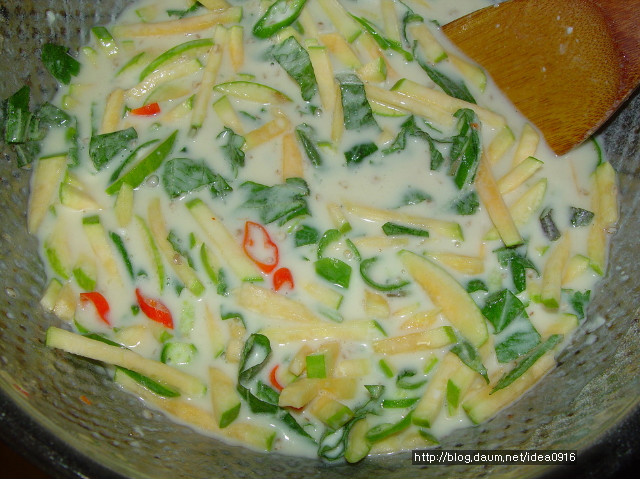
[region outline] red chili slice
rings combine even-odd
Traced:
[[[263,272],[268,274],[275,269],[279,261],[279,253],[277,245],[273,242],[267,230],[262,225],[248,220],[245,225],[243,244],[243,248],[245,252],[256,264]]]
[[[111,324],[108,315],[110,308],[109,304],[105,297],[101,293],[93,291],[95,292],[86,292],[80,293],[80,298],[82,302],[91,302],[94,306],[101,320],[105,323],[110,326]]]
[[[276,365],[271,371],[269,377],[271,383],[273,387],[279,391],[283,391],[283,386],[281,385],[277,379],[277,372],[279,368],[279,365]]]
[[[133,115],[142,116],[152,116],[158,114],[161,110],[159,104],[155,102],[143,106],[138,108],[132,109],[131,112]]]
[[[155,299],[146,297],[141,293],[139,289],[135,291],[138,303],[143,313],[150,319],[164,325],[168,328],[172,329],[174,328],[173,319],[170,310],[161,302]]]
[[[279,269],[274,273],[273,278],[273,287],[275,291],[279,291],[281,288],[286,287],[290,290],[294,290],[294,282],[293,277],[291,272],[288,268],[284,267]]]

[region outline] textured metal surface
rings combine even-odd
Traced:
[[[38,303],[45,280],[34,239],[28,235],[24,226],[29,172],[16,170],[8,152],[0,151],[0,418],[5,439],[18,440],[23,450],[59,475],[71,477],[200,478],[232,478],[252,477],[363,478],[383,474],[387,479],[414,477],[526,477],[552,472],[548,468],[467,466],[418,468],[410,464],[410,455],[404,454],[367,461],[356,466],[329,466],[313,461],[275,455],[267,456],[224,444],[167,420],[162,414],[146,409],[137,399],[117,389],[98,365],[44,348],[45,328],[59,321],[41,310]],[[583,452],[583,464],[590,464],[590,452],[604,440],[617,441],[618,451],[609,451],[609,460],[626,459],[638,445],[619,432],[623,419],[638,408],[640,393],[640,331],[638,325],[640,300],[638,231],[640,226],[640,98],[638,94],[605,129],[606,150],[620,175],[622,202],[621,223],[613,245],[610,271],[592,301],[590,315],[605,318],[605,325],[578,333],[570,347],[560,356],[560,364],[532,393],[484,425],[457,432],[445,439],[442,448],[521,449],[578,449]],[[6,97],[26,82],[45,99],[52,94],[52,87],[37,60],[42,42],[53,41],[77,48],[87,37],[89,25],[108,22],[127,3],[123,0],[83,1],[19,1],[3,2],[0,6],[0,98]],[[595,463],[584,474],[597,475],[614,471],[617,463]],[[47,11],[59,16],[58,21],[47,22]],[[92,405],[86,405],[79,397],[91,397]]]

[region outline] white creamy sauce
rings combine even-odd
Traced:
[[[124,114],[116,129],[135,128],[139,138],[98,173],[89,159],[88,146],[92,131],[100,128],[107,98],[117,87],[129,92],[124,101],[129,110],[141,107],[154,89],[144,85],[134,91],[142,68],[167,49],[187,41],[214,37],[214,27],[193,33],[142,37],[116,37],[120,53],[108,58],[95,43],[81,54],[82,68],[69,90],[61,90],[54,104],[69,104],[68,111],[79,118],[80,165],[70,170],[103,208],[97,211],[79,211],[57,204],[38,230],[45,258],[46,243],[55,230],[65,237],[73,264],[82,256],[96,258],[82,227],[82,219],[97,213],[105,231],[118,233],[125,245],[137,277],[132,282],[114,245],[110,245],[118,262],[118,281],[98,267],[96,289],[110,302],[110,326],[100,320],[92,303],[79,301],[74,323],[87,330],[102,334],[148,358],[159,360],[164,340],[194,344],[196,351],[190,364],[174,366],[208,383],[210,365],[237,379],[238,361],[224,354],[216,356],[205,317],[207,309],[217,316],[218,335],[227,346],[240,322],[219,319],[221,312],[241,312],[246,329],[240,339],[240,345],[252,334],[271,328],[294,331],[309,328],[304,323],[273,318],[241,306],[236,299],[241,282],[228,265],[226,251],[218,251],[186,207],[186,203],[200,197],[241,247],[246,221],[261,223],[257,210],[243,206],[248,194],[239,186],[247,180],[269,186],[282,183],[282,135],[246,152],[245,165],[238,169],[237,179],[221,148],[226,140],[217,138],[225,127],[211,105],[223,95],[213,90],[203,125],[194,133],[189,133],[191,114],[166,120],[201,85],[202,67],[174,84],[187,90],[176,99],[159,101],[160,113],[149,117]],[[361,278],[358,261],[347,239],[356,244],[362,258],[381,257],[370,270],[378,281],[410,279],[397,254],[404,249],[422,254],[455,254],[484,259],[481,272],[466,274],[444,264],[444,268],[464,286],[472,279],[482,279],[492,292],[512,287],[511,272],[499,263],[493,251],[503,246],[501,239],[485,240],[493,225],[483,204],[474,215],[459,216],[451,204],[461,194],[447,173],[449,144],[437,144],[446,161],[438,171],[429,170],[430,152],[426,142],[408,136],[405,150],[383,156],[380,152],[390,145],[409,113],[398,117],[374,115],[379,128],[345,132],[339,144],[332,144],[331,111],[310,112],[310,105],[321,107],[318,93],[309,103],[302,101],[299,87],[277,62],[265,58],[275,40],[252,38],[251,28],[266,10],[256,2],[237,2],[243,7],[244,63],[236,72],[226,49],[214,85],[242,78],[272,86],[294,101],[273,106],[228,97],[241,120],[244,135],[271,120],[277,107],[290,122],[287,131],[304,122],[314,127],[324,165],[314,168],[300,145],[310,213],[279,227],[278,221],[264,225],[279,251],[279,265],[291,271],[295,287],[277,294],[303,304],[327,326],[349,326],[357,322],[376,320],[389,338],[452,324],[443,314],[434,314],[433,320],[410,328],[406,321],[437,308],[430,297],[414,280],[398,295],[372,290]],[[522,249],[541,274],[555,245],[544,234],[537,218],[544,207],[552,207],[555,223],[571,236],[570,256],[586,255],[589,227],[570,227],[570,206],[592,210],[592,174],[598,158],[592,142],[558,159],[541,140],[533,155],[545,165],[515,190],[503,196],[510,205],[542,177],[548,181],[544,200],[529,222],[518,227],[525,244]],[[135,163],[154,149],[176,129],[179,134],[169,157],[200,161],[225,178],[235,190],[223,198],[213,198],[206,188],[170,201],[162,185],[162,166],[134,190],[133,219],[123,227],[114,214],[115,196],[105,193],[114,171],[133,148],[150,140],[160,140],[139,152]],[[339,400],[354,411],[369,398],[364,385],[385,385],[384,398],[419,397],[429,383],[412,390],[397,388],[395,374],[407,368],[429,381],[439,365],[426,375],[422,371],[431,358],[442,358],[452,345],[387,355],[375,352],[373,345],[383,334],[373,327],[369,336],[356,339],[336,339],[340,349],[335,368],[337,376],[344,361],[367,360],[369,374],[356,374],[357,394]],[[150,200],[159,198],[167,232],[174,232],[194,263],[193,269],[206,290],[198,297],[184,287],[163,257],[166,281],[160,292],[158,272],[137,216],[148,222]],[[295,229],[306,224],[321,233],[336,227],[326,205],[337,203],[353,228],[328,246],[324,256],[340,259],[352,268],[349,288],[334,287],[314,272],[317,244],[295,247]],[[452,238],[432,230],[428,238],[408,236],[385,238],[379,221],[370,221],[348,211],[351,204],[459,223],[464,239]],[[273,449],[288,454],[315,456],[317,446],[286,427],[272,414],[253,413],[243,399],[237,423],[263,424],[276,433]],[[536,302],[534,285],[541,285],[540,275],[528,269],[528,289],[519,294],[532,325],[543,335],[562,314],[575,314],[565,297],[557,311]],[[433,28],[432,19],[442,24],[491,3],[482,0],[457,2],[416,0],[405,2]],[[286,369],[303,344],[318,348],[334,340],[319,336],[310,341],[271,339],[272,354],[257,378],[269,385],[269,372],[278,364],[281,381],[287,383]],[[481,106],[504,116],[517,142],[526,122],[489,80],[483,94],[470,81],[466,84]],[[136,24],[148,16],[150,23],[168,20],[165,10],[188,8],[189,1],[161,0],[136,3],[119,17],[117,24]],[[438,90],[416,62],[407,63],[398,52],[384,51],[389,63],[386,80],[375,84],[387,90],[403,77]],[[136,287],[171,310],[175,327],[169,331],[140,312],[133,314]],[[228,281],[229,295],[219,295],[199,256],[203,241],[219,259]],[[439,438],[456,428],[472,425],[460,406],[450,416],[445,402],[428,432]],[[339,324],[321,313],[328,310],[303,287],[307,283],[319,284],[344,296],[341,304],[332,314],[343,319]],[[383,23],[379,0],[342,1],[343,7],[380,27]],[[365,141],[374,141],[380,150],[355,166],[345,164],[344,150]],[[291,414],[318,440],[326,427],[307,407]],[[493,385],[516,363],[499,363],[494,353],[480,352]],[[424,445],[416,433],[394,442],[392,437],[373,446],[372,453]],[[306,7],[321,34],[336,31],[320,4],[310,0]],[[389,310],[388,317],[368,316],[364,306],[365,290],[380,295]],[[576,291],[589,291],[600,277],[589,268],[561,287]],[[457,132],[456,123],[427,125],[416,115],[417,124],[436,139],[453,137]],[[370,425],[398,422],[410,409],[381,409],[383,416],[369,416]],[[490,168],[497,179],[511,170],[515,144]],[[501,130],[481,121],[480,140],[485,151]],[[212,413],[210,383],[205,396],[178,399]],[[65,147],[65,137],[49,137],[43,149],[45,154],[60,153]],[[432,198],[413,205],[401,204],[408,190],[425,191]],[[458,81],[463,79],[450,61],[444,60],[435,67]],[[386,377],[378,365],[382,358],[394,369],[394,377]],[[263,273],[259,286],[272,291],[272,274]],[[139,62],[116,75],[139,52],[147,52]],[[481,308],[489,294],[478,291],[471,295]],[[332,55],[333,72],[350,71]],[[437,30],[432,28],[439,42],[453,53],[454,49]],[[479,373],[469,391],[485,385]],[[407,8],[398,2],[395,7],[400,20]],[[184,18],[210,13],[205,7]],[[50,277],[60,277],[46,260]],[[70,278],[75,295],[83,290]],[[198,57],[206,62],[206,48]],[[364,62],[367,53],[357,50]]]

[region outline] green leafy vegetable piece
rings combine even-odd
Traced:
[[[306,198],[310,192],[306,182],[300,178],[288,178],[284,184],[277,184],[270,187],[253,182],[245,182],[240,186],[247,192],[247,200],[243,203],[244,207],[256,209],[263,224],[268,224],[277,220],[281,225],[295,217],[309,214],[308,206]]]
[[[495,343],[495,350],[499,362],[509,362],[525,354],[540,342],[540,336],[531,323],[522,303],[508,288],[490,295],[481,311],[493,326],[496,334]]]
[[[581,227],[588,226],[592,221],[595,216],[593,212],[588,210],[576,207],[570,206],[570,222],[573,227]]]
[[[399,235],[406,235],[422,237],[429,237],[429,232],[426,230],[415,228],[409,227],[402,225],[390,222],[386,222],[382,227],[383,232],[388,236]]]
[[[341,98],[343,109],[344,125],[347,130],[358,130],[371,127],[379,128],[378,127],[371,108],[366,96],[364,85],[358,77],[352,73],[341,73],[335,76],[340,86]]]
[[[237,388],[239,395],[246,401],[252,412],[261,413],[274,413],[278,411],[278,406],[257,397],[249,388],[248,383],[256,377],[268,362],[271,352],[270,340],[266,336],[256,333],[250,335],[244,345],[240,360]]]
[[[508,386],[518,378],[527,370],[541,357],[546,353],[551,350],[559,343],[563,340],[563,336],[559,334],[556,334],[551,336],[537,347],[531,351],[528,355],[519,362],[516,367],[504,375],[497,383],[491,392],[495,392]]]
[[[30,98],[30,90],[28,86],[24,86],[7,99],[4,110],[4,138],[7,143],[23,143],[29,140],[30,125],[33,115],[29,108]]]
[[[294,243],[296,247],[317,243],[319,239],[320,235],[318,231],[314,228],[310,226],[306,225],[302,225],[295,231],[294,238]]]
[[[479,200],[477,194],[475,190],[467,192],[458,198],[453,202],[453,206],[456,211],[459,215],[472,215],[476,213],[480,205]]]
[[[49,43],[42,46],[41,59],[45,67],[51,74],[55,78],[63,84],[67,85],[71,82],[71,78],[78,75],[81,65],[77,60],[68,54],[69,50],[67,47]]]
[[[304,123],[295,127],[295,134],[297,139],[302,146],[305,152],[307,157],[315,167],[322,166],[322,158],[317,147],[317,143],[315,140],[315,133],[314,128]]]
[[[290,36],[278,45],[274,46],[271,52],[275,59],[293,79],[297,82],[300,87],[303,100],[310,101],[318,90],[315,74],[308,52],[298,43],[294,36]]]
[[[131,279],[134,279],[135,275],[129,253],[128,252],[123,240],[118,234],[114,232],[110,232],[109,235],[121,256],[125,265],[125,267]]]
[[[93,135],[90,140],[89,149],[89,155],[96,169],[99,171],[105,167],[112,159],[122,151],[128,148],[130,142],[138,138],[138,135],[134,127],[126,129],[99,135]]]
[[[334,285],[347,289],[350,283],[351,270],[351,266],[338,259],[326,257],[318,260],[314,264],[316,273],[321,277]]]
[[[526,314],[524,305],[509,289],[504,289],[490,295],[486,300],[484,307],[482,309],[482,313],[493,326],[496,334],[502,332],[512,321],[518,317]]]
[[[376,152],[378,148],[376,144],[372,142],[368,142],[356,145],[349,149],[344,152],[345,157],[347,165],[352,165],[361,163],[365,158],[371,155]]]
[[[475,104],[476,102],[473,96],[462,81],[458,82],[454,81],[446,75],[435,68],[419,60],[418,62],[422,68],[432,80],[435,83],[448,95],[455,98]]]
[[[546,236],[549,241],[555,241],[559,239],[561,235],[553,218],[553,208],[545,208],[541,213],[539,217],[539,221],[544,235]]]
[[[480,145],[480,138],[478,130],[478,121],[473,110],[467,109],[460,109],[454,115],[458,120],[458,133],[454,138],[449,153],[451,163],[449,172],[454,178],[454,182],[460,191],[474,182],[479,163],[481,150]]]
[[[401,420],[395,423],[384,423],[374,426],[367,432],[365,437],[369,442],[374,443],[382,440],[407,428],[411,425],[412,410]]]
[[[499,264],[503,267],[510,268],[511,273],[516,293],[520,293],[526,289],[526,270],[530,269],[539,274],[538,270],[534,263],[528,258],[526,256],[519,253],[518,248],[510,247],[503,247],[495,250]]]
[[[488,384],[489,382],[488,373],[486,368],[482,362],[481,356],[475,347],[467,341],[461,338],[459,338],[458,342],[449,350],[456,355],[457,355],[460,360],[471,369],[481,375]]]
[[[410,398],[388,399],[382,400],[382,408],[389,409],[393,409],[406,408],[411,407],[417,403],[421,399],[418,397],[414,397]]]
[[[306,3],[306,0],[276,0],[267,10],[263,16],[257,21],[253,28],[253,33],[256,37],[264,39],[270,37],[282,29],[293,23],[298,17]]]
[[[208,189],[213,197],[221,197],[233,190],[222,176],[214,172],[206,165],[204,161],[197,162],[188,158],[175,158],[167,161],[163,169],[162,180],[163,187],[170,198],[177,198],[198,190],[202,188]]]
[[[362,17],[351,15],[351,17],[359,23],[372,37],[380,47],[381,49],[386,50],[391,49],[401,54],[407,62],[412,62],[414,57],[412,53],[404,49],[401,43],[397,41],[384,37],[375,26],[373,23]]]
[[[237,176],[239,168],[244,167],[245,161],[245,154],[242,148],[245,142],[245,138],[242,136],[237,134],[229,128],[225,128],[218,136],[219,139],[226,139],[226,144],[222,145],[221,148],[232,169],[234,176]]]
[[[136,188],[142,184],[146,178],[158,169],[172,150],[177,134],[177,129],[166,139],[144,158],[133,167],[126,173],[106,189],[107,194],[112,194],[117,193],[123,183],[129,184],[132,188]]]
[[[468,282],[466,288],[466,292],[471,293],[479,291],[484,291],[488,292],[489,291],[488,287],[484,282],[483,280],[479,279],[473,279]]]
[[[408,280],[388,281],[384,283],[380,283],[372,278],[371,269],[379,258],[377,257],[372,257],[361,261],[360,266],[360,273],[363,280],[366,284],[375,289],[384,292],[395,291],[404,287],[411,283]]]
[[[387,155],[399,151],[403,151],[406,147],[408,137],[412,137],[420,139],[428,143],[430,154],[430,170],[438,170],[444,161],[444,157],[437,147],[436,142],[427,132],[423,130],[417,125],[415,117],[412,115],[401,124],[399,133],[389,147],[383,149],[383,154]]]
[[[335,229],[329,229],[323,233],[318,242],[317,253],[317,258],[320,259],[324,257],[324,253],[327,247],[331,244],[335,242],[339,241],[342,235],[339,230]]]
[[[140,145],[127,156],[119,166],[115,169],[110,178],[110,183],[115,182],[119,177],[122,172],[136,157],[139,152],[140,151],[150,145],[160,140],[155,139],[146,142]]]
[[[591,290],[587,290],[583,292],[579,291],[568,290],[566,291],[570,296],[569,301],[579,320],[583,320],[585,317],[585,311],[586,307],[590,301]]]
[[[196,1],[189,7],[185,9],[167,9],[167,16],[173,16],[177,17],[181,19],[188,15],[197,11],[203,6],[200,2]]]
[[[418,14],[417,14],[408,6],[402,2],[399,2],[407,9],[402,18],[402,36],[404,40],[407,44],[410,43],[406,33],[407,28],[410,23],[419,22],[419,23],[424,22],[424,18]]]
[[[427,379],[423,377],[416,379],[417,371],[410,369],[405,369],[398,373],[396,380],[396,386],[401,389],[410,390],[418,389],[427,382]]]
[[[409,188],[404,194],[400,202],[400,206],[410,205],[414,205],[423,202],[429,202],[433,201],[433,197],[427,193],[423,191],[413,188]]]

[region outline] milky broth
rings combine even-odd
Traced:
[[[169,21],[166,10],[189,8],[188,0],[144,0],[128,8],[108,30],[114,33],[120,52],[108,57],[93,36],[92,44],[78,54],[83,67],[69,88],[62,88],[53,102],[78,118],[81,164],[69,169],[102,209],[73,209],[57,200],[37,232],[49,277],[65,282],[77,298],[82,290],[73,276],[64,280],[52,265],[46,248],[54,231],[65,236],[71,266],[84,256],[97,259],[83,228],[83,218],[97,213],[105,231],[117,233],[124,242],[136,276],[131,280],[115,246],[110,244],[118,269],[118,281],[98,266],[96,289],[110,302],[110,325],[101,321],[92,302],[78,300],[70,325],[80,332],[97,332],[148,358],[160,361],[164,344],[176,341],[193,345],[196,352],[189,363],[175,367],[203,381],[208,387],[206,395],[165,399],[134,388],[153,407],[165,408],[178,420],[230,441],[265,449],[259,439],[211,426],[212,400],[217,385],[209,382],[209,367],[217,367],[235,381],[238,376],[238,355],[231,352],[255,333],[281,332],[270,338],[272,353],[257,378],[271,387],[269,374],[277,364],[279,382],[294,384],[295,376],[285,371],[303,344],[316,351],[335,341],[340,349],[332,375],[347,377],[346,366],[360,365],[352,377],[356,393],[335,399],[355,411],[370,398],[365,385],[385,385],[381,399],[420,398],[455,341],[438,348],[421,347],[405,353],[383,355],[373,348],[377,340],[453,325],[409,274],[398,256],[402,249],[424,256],[448,254],[464,255],[482,263],[481,271],[466,274],[443,262],[438,263],[465,288],[470,279],[482,279],[490,290],[470,293],[481,309],[490,294],[513,286],[510,270],[500,263],[494,251],[504,245],[500,239],[486,239],[493,226],[484,203],[474,215],[459,215],[452,204],[462,194],[447,173],[450,143],[436,143],[446,162],[437,172],[430,169],[430,150],[426,142],[409,136],[403,151],[385,154],[408,115],[374,117],[379,127],[345,131],[340,142],[332,141],[332,111],[323,111],[318,93],[308,102],[302,101],[300,87],[267,52],[276,39],[259,39],[250,33],[270,2],[228,2],[243,8],[244,62],[235,71],[227,47],[213,85],[240,79],[267,84],[288,96],[292,101],[272,106],[228,96],[246,134],[272,120],[280,112],[289,122],[286,133],[304,122],[313,127],[324,165],[314,167],[298,142],[310,213],[279,225],[277,220],[264,226],[279,250],[279,265],[290,269],[295,286],[276,293],[313,312],[313,326],[340,327],[368,323],[366,332],[347,339],[340,334],[284,340],[285,332],[303,334],[312,326],[302,320],[288,320],[252,310],[238,300],[239,290],[250,284],[273,292],[273,273],[260,273],[261,281],[244,284],[229,265],[229,251],[219,251],[186,206],[197,197],[204,202],[241,248],[246,221],[261,223],[258,211],[244,206],[248,193],[239,185],[248,181],[270,186],[283,183],[283,133],[246,152],[245,162],[235,174],[222,149],[228,137],[218,138],[225,126],[211,105],[224,95],[212,89],[202,126],[193,131],[191,111],[182,116],[175,114],[203,81],[203,66],[174,84],[186,90],[175,99],[159,101],[160,114],[138,117],[129,110],[142,107],[154,88],[134,96],[141,70],[161,53],[185,41],[215,37],[215,26],[194,33],[142,36],[117,35],[119,25]],[[569,206],[593,211],[593,173],[599,158],[594,144],[589,142],[558,159],[541,139],[533,156],[544,163],[542,168],[504,198],[509,205],[543,177],[547,182],[544,199],[527,223],[517,227],[525,243],[520,249],[540,273],[527,269],[527,288],[516,296],[525,304],[528,318],[542,336],[562,318],[576,314],[566,293],[558,309],[548,308],[538,300],[545,265],[557,243],[549,241],[537,220],[543,208],[552,207],[556,225],[571,238],[569,257],[586,256],[592,226],[570,227]],[[133,149],[149,140],[159,140],[139,151],[134,163],[142,159],[177,129],[177,139],[164,163],[176,157],[203,163],[226,179],[234,190],[222,198],[214,198],[205,187],[170,200],[163,186],[163,166],[151,173],[133,193],[133,219],[123,226],[115,215],[117,194],[106,194],[113,172]],[[327,429],[311,404],[301,409],[282,408],[278,414],[252,412],[244,398],[235,424],[253,424],[276,434],[270,449],[287,454],[316,456],[318,446],[281,422],[282,411],[289,412],[317,442]],[[462,407],[474,393],[488,387],[477,372],[464,390],[459,405],[449,408],[445,400],[429,428],[412,426],[373,444],[371,454],[431,445],[429,437],[441,437],[456,428],[473,425]],[[175,233],[205,291],[198,296],[185,287],[164,257],[164,280],[160,278],[141,219],[149,225],[149,203],[159,198],[167,232]],[[89,139],[100,131],[108,95],[119,88],[125,91],[126,110],[114,130],[134,127],[139,137],[98,172],[89,158]],[[324,250],[324,256],[339,259],[352,268],[348,289],[334,286],[316,273],[317,244],[295,247],[295,233],[303,224],[315,228],[320,234],[337,226],[326,205],[336,204],[352,227]],[[455,238],[430,229],[428,237],[383,235],[380,222],[360,217],[353,205],[458,223],[464,238]],[[480,106],[502,115],[516,138],[512,146],[490,167],[495,178],[500,178],[513,168],[512,158],[526,121],[489,80],[485,92],[465,81]],[[409,7],[419,14],[448,52],[454,51],[430,20],[442,24],[491,3],[483,0],[448,1],[409,0],[394,6],[400,20]],[[388,63],[386,80],[374,84],[388,90],[403,77],[439,91],[417,62],[407,62],[399,52],[384,50]],[[517,330],[516,324],[477,347],[492,386],[519,361],[500,362],[491,346]],[[173,316],[174,328],[170,330],[149,319],[136,305],[135,288],[165,304]],[[371,270],[378,282],[408,280],[408,286],[388,294],[374,289],[363,281],[354,243],[362,259],[379,258]],[[340,1],[346,9],[382,28],[383,20],[379,0]],[[220,295],[200,256],[203,242],[220,263],[228,283],[228,294]],[[320,3],[309,0],[304,8],[320,34],[336,31]],[[566,291],[590,291],[600,276],[590,267],[561,285]],[[399,422],[415,405],[402,408],[380,408],[380,415],[367,415],[370,426]],[[457,134],[457,122],[427,124],[416,116],[418,125],[435,139],[447,139]],[[379,150],[358,164],[348,165],[343,152],[366,141],[374,142]],[[306,285],[318,285],[344,297],[337,310],[313,297]],[[397,373],[409,369],[426,382],[413,389],[397,387]],[[502,128],[480,121],[480,145],[485,152]],[[49,135],[43,147],[44,156],[64,151],[66,139]],[[365,292],[375,293],[388,314],[366,312]],[[426,192],[431,198],[416,204],[403,204],[403,198],[410,189]],[[435,66],[456,81],[465,79],[447,58]],[[351,70],[331,55],[334,73]],[[204,6],[187,15],[185,19],[211,13]],[[379,361],[384,360],[393,370],[392,378],[385,376]],[[180,404],[198,407],[199,414],[187,414]],[[322,44],[300,33],[304,46]],[[146,52],[140,61],[122,70],[139,52]],[[221,319],[228,312],[240,313],[243,319]],[[370,58],[355,41],[362,63]],[[205,65],[208,47],[196,57]],[[573,327],[563,329],[566,344]],[[437,359],[434,367],[426,374],[423,368]],[[176,252],[175,262],[188,260]],[[225,345],[221,355],[213,346]],[[213,335],[209,318],[218,328]],[[256,379],[249,383],[255,394]]]

